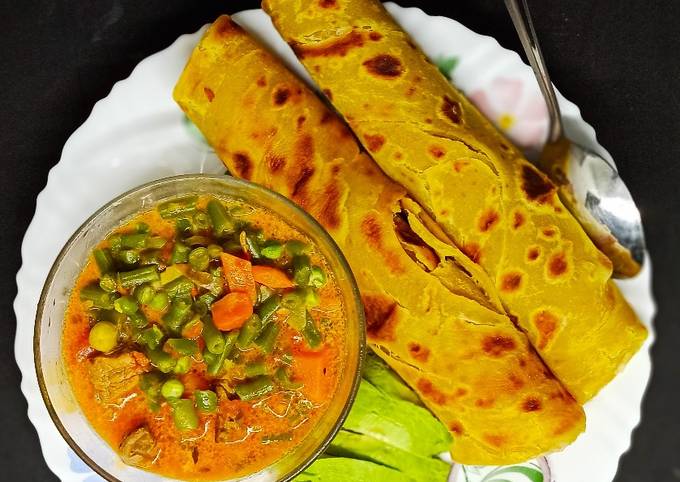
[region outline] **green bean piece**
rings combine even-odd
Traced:
[[[161,390],[161,394],[166,400],[173,399],[178,399],[183,395],[184,391],[184,386],[179,380],[175,379],[169,379],[162,384]]]
[[[178,374],[184,374],[188,373],[191,368],[191,356],[181,356],[177,361],[173,369],[173,373]]]
[[[96,350],[106,353],[114,349],[118,343],[118,328],[113,323],[106,321],[100,321],[91,328],[88,339],[90,346]]]
[[[139,308],[137,301],[134,297],[127,295],[119,298],[114,301],[114,309],[120,313],[123,313],[127,315],[133,314],[137,312]]]
[[[262,323],[260,317],[254,313],[242,326],[236,344],[239,349],[244,350],[248,348],[262,330]]]
[[[188,258],[189,263],[194,270],[201,272],[207,270],[210,262],[210,258],[206,247],[199,247],[192,250],[189,255]]]
[[[211,219],[207,213],[203,211],[197,211],[193,217],[193,223],[195,227],[198,231],[206,231],[211,229],[212,227]]]
[[[325,273],[321,267],[315,265],[311,269],[309,280],[309,285],[316,288],[319,288],[325,284],[327,279]]]
[[[184,275],[184,273],[178,266],[172,265],[166,268],[160,275],[160,282],[162,285],[166,285],[170,282]]]
[[[235,343],[239,333],[237,330],[224,334],[225,342],[225,347],[222,353],[217,355],[212,353],[206,349],[203,353],[204,360],[206,363],[207,369],[207,373],[212,376],[218,376],[222,370],[225,360],[230,357],[235,347]]]
[[[144,284],[137,287],[134,292],[134,296],[140,304],[148,305],[154,297],[155,293],[154,288],[148,284]]]
[[[100,274],[103,275],[109,273],[113,271],[114,265],[114,260],[110,250],[105,248],[103,249],[93,249],[93,255],[94,259],[98,267]]]
[[[232,239],[227,241],[222,245],[225,252],[232,254],[238,254],[242,253],[242,248],[239,241],[237,240]]]
[[[125,249],[133,249],[138,250],[142,249],[146,247],[146,243],[149,236],[148,232],[141,233],[125,233],[121,235],[121,247]]]
[[[208,292],[203,294],[198,297],[194,303],[193,308],[195,312],[201,316],[205,316],[210,311],[210,307],[216,298],[212,293]]]
[[[262,323],[264,324],[268,323],[270,319],[276,311],[280,308],[282,303],[282,297],[278,294],[273,294],[262,302],[257,310],[257,314],[261,319]]]
[[[199,351],[198,344],[195,340],[191,340],[182,338],[171,338],[166,341],[166,345],[173,351],[180,355],[187,356],[192,356],[198,354]]]
[[[170,373],[173,369],[175,367],[176,361],[171,355],[158,348],[153,349],[146,351],[147,356],[153,365],[163,373]]]
[[[113,234],[114,235],[109,236],[108,240],[111,251],[115,253],[121,249],[121,234],[117,233]]]
[[[148,238],[147,238],[145,246],[146,249],[160,249],[162,248],[166,245],[168,241],[164,238],[160,236],[152,236]]]
[[[109,273],[104,273],[106,274],[101,275],[99,282],[99,287],[108,293],[115,293],[117,290],[117,284],[116,278],[113,274]]]
[[[272,353],[280,330],[280,325],[276,323],[269,323],[262,331],[259,336],[255,340],[255,344],[260,348],[263,353],[268,354]]]
[[[295,382],[291,381],[287,371],[284,367],[279,367],[276,372],[274,376],[275,380],[277,381],[278,385],[287,390],[296,390],[302,387],[304,385],[300,382]]]
[[[306,314],[306,322],[304,327],[301,332],[304,338],[308,345],[312,348],[317,348],[321,344],[322,338],[321,334],[319,331],[313,318],[308,311]]]
[[[192,302],[178,298],[171,303],[169,311],[161,318],[165,326],[174,333],[179,333],[183,325],[191,314],[191,310]]]
[[[175,229],[178,235],[186,235],[192,233],[193,229],[193,226],[190,220],[186,218],[178,218],[175,222]]]
[[[290,314],[286,319],[286,323],[293,328],[299,331],[302,330],[306,322],[306,316],[305,299],[303,294],[298,290],[297,290],[284,294],[282,298],[282,306],[289,310]]]
[[[193,289],[194,285],[192,281],[185,276],[181,276],[168,283],[164,287],[165,291],[171,299],[180,298],[186,297],[190,295]]]
[[[150,283],[160,280],[159,275],[155,266],[146,266],[134,270],[121,272],[118,273],[118,277],[121,285],[125,288],[132,288],[146,283]]]
[[[140,255],[138,251],[131,249],[123,249],[115,253],[115,257],[119,262],[128,267],[133,266],[139,261]]]
[[[194,397],[196,408],[197,406],[198,411],[208,413],[215,412],[217,408],[217,397],[216,393],[210,390],[196,390],[194,393]]]
[[[241,234],[245,241],[245,245],[250,256],[254,259],[258,259],[262,257],[260,251],[260,247],[256,238],[256,234],[245,232],[244,230]]]
[[[277,241],[268,241],[260,250],[260,254],[265,258],[273,260],[279,259],[282,255],[284,250],[283,245]]]
[[[179,198],[164,202],[158,206],[158,210],[162,218],[167,219],[180,216],[181,215],[194,212],[196,209],[197,196],[186,196],[188,197]]]
[[[244,372],[247,378],[253,378],[261,375],[265,375],[269,372],[266,365],[263,361],[256,361],[258,362],[249,363],[244,366]]]
[[[192,401],[188,399],[174,399],[169,402],[172,408],[173,419],[176,428],[181,431],[193,430],[197,428],[199,423],[199,420]]]
[[[183,243],[188,246],[206,246],[211,243],[211,238],[205,236],[199,235],[195,235],[184,239]]]
[[[208,255],[211,260],[218,259],[223,251],[222,247],[218,245],[214,244],[210,244],[207,248]]]
[[[140,256],[139,263],[142,266],[149,266],[151,265],[164,266],[165,264],[162,251],[158,249],[151,249],[140,252]]]
[[[190,250],[190,248],[181,242],[177,240],[173,246],[170,259],[170,264],[179,264],[188,262],[188,257]]]
[[[138,312],[128,315],[128,319],[129,319],[131,324],[134,328],[139,329],[145,328],[148,324],[148,321],[142,312],[138,310]]]
[[[293,258],[293,276],[295,283],[299,286],[308,286],[311,270],[310,261],[308,256],[304,255],[298,255]]]
[[[164,332],[155,324],[148,328],[142,331],[140,337],[140,342],[148,347],[149,349],[154,350],[159,347],[161,342],[164,337]]]
[[[162,381],[162,376],[159,372],[154,372],[142,374],[139,380],[139,386],[144,394],[150,409],[155,412],[160,409],[160,402]]]
[[[118,312],[113,309],[96,309],[95,319],[98,321],[108,321],[113,323],[118,326],[119,326],[125,322],[127,318],[127,316]]]
[[[166,292],[157,292],[149,303],[149,307],[155,310],[159,311],[163,311],[168,307],[169,303],[169,298]]]
[[[235,388],[236,393],[240,399],[246,401],[261,397],[273,391],[274,385],[270,377],[264,376],[259,376],[249,381],[238,385]]]
[[[213,226],[213,232],[216,237],[219,238],[225,237],[234,232],[234,222],[229,215],[222,203],[216,200],[210,200],[207,205],[207,211]]]
[[[79,292],[79,296],[82,301],[91,301],[94,307],[105,309],[113,309],[113,298],[112,294],[105,291],[98,285],[91,284],[83,287]]]
[[[214,354],[220,354],[224,351],[226,344],[225,339],[220,330],[216,328],[210,316],[205,316],[203,319],[203,329],[202,336],[205,342],[207,350]]]
[[[304,254],[309,251],[309,245],[299,240],[290,240],[285,243],[285,251],[291,256],[295,256]]]

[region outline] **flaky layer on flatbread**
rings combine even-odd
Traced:
[[[411,194],[465,253],[489,274],[508,313],[513,316],[548,366],[581,403],[590,399],[617,374],[644,341],[647,332],[611,280],[612,263],[600,252],[558,198],[554,185],[525,159],[461,93],[453,87],[392,18],[378,0],[265,0],[263,6],[320,88],[341,114],[380,167]]]
[[[526,460],[539,454],[559,449],[574,440],[585,427],[582,408],[552,375],[505,313],[485,273],[448,242],[446,236],[421,208],[363,152],[346,126],[296,77],[225,15],[217,20],[194,51],[176,87],[173,97],[204,134],[232,174],[264,185],[292,199],[308,211],[329,231],[347,258],[357,279],[366,309],[369,341],[374,350],[411,385],[454,436],[452,455],[456,461],[473,464],[503,464]]]

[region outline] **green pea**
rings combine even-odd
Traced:
[[[266,258],[274,260],[280,258],[283,253],[283,249],[284,249],[282,244],[276,241],[270,241],[263,246],[260,251],[261,255]]]
[[[194,249],[189,253],[188,260],[193,269],[197,271],[204,271],[209,267],[210,257],[207,248],[203,247],[199,247]]]
[[[217,408],[217,397],[216,393],[210,390],[196,390],[194,394],[195,403],[198,410],[202,412],[214,412]]]
[[[112,323],[103,321],[95,324],[90,330],[88,339],[91,347],[97,350],[105,353],[110,351],[117,346],[118,340],[118,328]]]
[[[161,392],[162,396],[166,399],[176,399],[181,397],[184,391],[184,386],[179,380],[175,379],[170,379],[163,383],[161,388]]]
[[[222,247],[218,245],[214,244],[210,244],[207,248],[208,256],[212,259],[216,259],[220,257],[220,255],[223,251]]]

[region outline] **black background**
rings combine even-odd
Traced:
[[[679,0],[530,0],[536,26],[554,81],[564,95],[581,107],[584,118],[596,128],[600,142],[609,149],[642,211],[654,267],[654,292],[660,306],[655,325],[659,336],[653,349],[654,373],[644,404],[642,425],[635,432],[631,451],[623,457],[616,482],[680,481],[680,365],[679,361],[680,263],[674,250],[680,245],[680,11]],[[172,43],[180,34],[194,31],[220,14],[258,7],[256,1],[176,0],[122,0],[18,2],[0,1],[0,212],[1,279],[0,306],[2,311],[0,377],[0,472],[2,480],[27,481],[55,480],[42,459],[36,433],[26,417],[26,403],[19,390],[20,375],[13,358],[15,319],[11,305],[16,293],[14,276],[20,265],[20,242],[34,211],[36,195],[43,189],[49,169],[59,160],[61,149],[68,136],[85,120],[95,102],[108,94],[114,82],[127,76],[140,60]],[[519,51],[520,46],[501,0],[448,0],[436,2],[400,0],[403,6],[418,6],[430,13],[452,17],[479,33],[495,36],[503,46]]]

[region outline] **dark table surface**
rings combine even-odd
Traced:
[[[538,33],[555,82],[566,97],[580,106],[584,118],[596,128],[600,142],[609,149],[642,211],[654,267],[654,290],[659,309],[655,324],[658,336],[653,352],[654,372],[644,404],[642,423],[634,433],[632,449],[622,458],[616,482],[651,482],[680,480],[680,324],[680,261],[674,250],[680,243],[680,4],[676,0],[530,0]],[[59,160],[62,146],[72,132],[85,120],[95,102],[108,94],[114,82],[127,76],[140,60],[172,43],[180,34],[194,31],[220,14],[258,7],[256,1],[125,0],[16,2],[0,1],[0,37],[0,112],[3,124],[0,130],[0,204],[2,211],[0,235],[2,284],[0,303],[4,323],[0,340],[0,409],[3,435],[0,439],[0,472],[2,480],[27,481],[56,480],[43,461],[36,433],[26,416],[26,402],[19,389],[20,374],[14,361],[13,344],[15,319],[11,304],[16,294],[14,276],[20,265],[20,242],[34,212],[36,196],[44,187],[49,169]],[[493,36],[505,47],[520,51],[520,46],[501,0],[456,0],[446,1],[400,0],[403,6],[419,6],[431,14],[448,16],[481,33]]]

